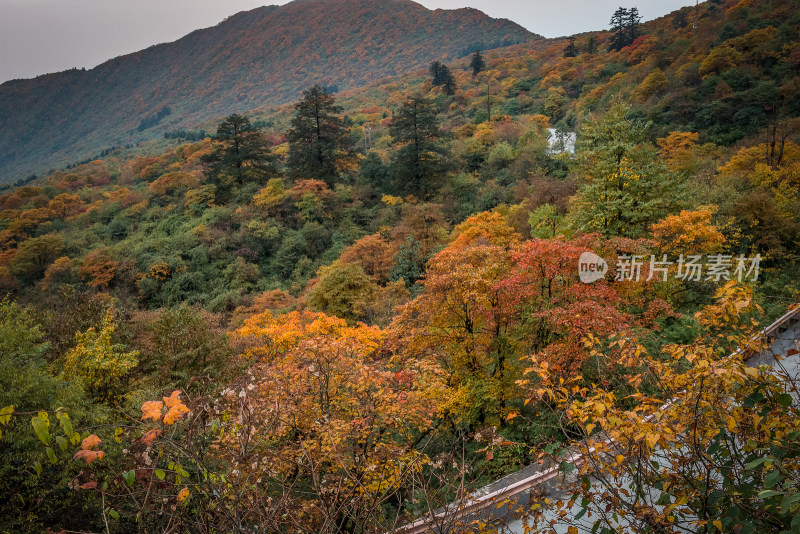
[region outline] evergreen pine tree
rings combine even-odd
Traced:
[[[429,71],[432,77],[432,84],[435,86],[439,86],[443,85],[444,81],[444,66],[440,61],[435,61],[430,64]]]
[[[288,164],[291,176],[297,178],[310,178],[324,180],[329,183],[335,182],[338,175],[339,163],[349,155],[349,143],[344,133],[343,120],[337,114],[341,112],[341,108],[335,104],[335,98],[319,85],[315,85],[304,91],[301,99],[295,106],[296,113],[287,136],[289,143],[289,151]]]
[[[575,45],[575,41],[574,37],[570,37],[567,45],[564,50],[564,57],[576,57],[579,53],[577,46]]]
[[[455,84],[455,79],[448,66],[438,61],[434,61],[430,66],[429,70],[432,77],[432,84],[435,86],[442,86],[446,94],[451,95],[455,94],[456,85]]]
[[[634,7],[629,9],[625,20],[626,46],[632,45],[634,41],[642,35],[640,26],[641,20],[641,16],[639,15],[638,8]]]
[[[629,13],[627,9],[620,6],[613,14],[610,22],[611,30],[613,33],[610,39],[610,49],[618,51],[627,46],[626,35],[626,26]]]
[[[394,173],[395,191],[401,194],[414,194],[428,198],[435,188],[437,179],[443,171],[443,151],[438,144],[441,134],[434,104],[420,95],[415,95],[405,102],[396,114],[390,127],[390,133],[395,141],[402,144],[395,153],[392,162]]]
[[[470,64],[472,71],[473,76],[477,76],[481,71],[485,69],[485,60],[478,49],[472,56]]]
[[[206,174],[214,181],[219,193],[223,196],[231,187],[254,181],[263,181],[275,172],[274,161],[266,136],[255,128],[247,117],[237,114],[232,114],[223,120],[218,126],[214,141],[214,148],[211,153],[203,157],[203,161],[207,163]]]

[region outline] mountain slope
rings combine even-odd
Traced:
[[[176,42],[154,46],[142,51],[114,59],[88,71],[76,69],[26,80],[16,80],[0,85],[0,183],[46,168],[89,156],[108,146],[132,143],[160,135],[165,128],[193,124],[201,120],[261,106],[279,104],[296,99],[300,90],[314,83],[349,88],[418,68],[436,59],[451,60],[479,48],[492,48],[523,42],[537,37],[511,21],[492,19],[476,9],[430,10],[409,0],[297,0],[284,6],[269,6],[238,14],[214,27],[193,32]]]

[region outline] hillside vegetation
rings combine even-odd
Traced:
[[[11,81],[0,85],[0,176],[11,181],[99,153],[103,149],[161,136],[166,129],[191,126],[201,121],[267,104],[280,104],[296,99],[301,89],[316,83],[342,89],[356,87],[389,76],[405,73],[437,59],[451,60],[474,51],[528,41],[536,37],[510,21],[492,19],[474,9],[431,11],[409,0],[298,0],[283,6],[268,6],[235,15],[216,26],[194,32],[175,42],[154,46],[140,52],[116,58],[88,71],[75,69],[32,79]]]
[[[631,9],[618,29],[485,51],[340,92],[312,84],[287,105],[263,106],[171,130],[166,138],[48,173],[0,193],[0,345],[0,522],[12,531],[386,533],[502,476],[539,461],[557,462],[567,474],[579,468],[566,460],[573,450],[613,436],[617,446],[577,472],[603,481],[600,492],[585,479],[560,503],[562,527],[584,516],[597,532],[795,532],[800,514],[800,436],[796,378],[746,366],[742,357],[759,349],[752,335],[800,298],[800,109],[800,29],[795,1],[710,1],[640,25]],[[590,284],[580,280],[579,257],[589,250],[609,262],[610,274]],[[517,511],[534,533],[551,532],[544,497],[534,496],[533,505]],[[575,154],[553,149],[550,129],[578,134]],[[450,527],[492,533],[497,525],[453,522]]]

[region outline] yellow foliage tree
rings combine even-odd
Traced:
[[[99,330],[93,327],[89,328],[86,332],[76,334],[77,345],[66,355],[64,366],[64,378],[72,378],[76,377],[84,382],[89,391],[101,397],[112,397],[119,382],[129,371],[138,365],[138,351],[126,351],[124,345],[112,343],[112,336],[116,330],[116,326],[112,313],[108,310],[101,324]]]

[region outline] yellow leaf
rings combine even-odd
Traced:
[[[727,419],[727,427],[730,432],[734,432],[736,429],[736,421],[734,417],[730,416]]]
[[[721,532],[722,532],[722,524],[720,520],[714,520],[713,523],[716,528]]]

